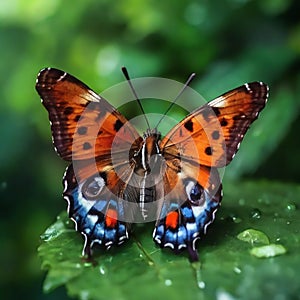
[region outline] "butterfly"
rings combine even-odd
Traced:
[[[162,138],[157,128],[152,129],[148,128],[142,136],[126,118],[106,100],[73,76],[63,71],[53,68],[44,68],[38,75],[36,82],[36,89],[49,115],[54,146],[56,151],[61,158],[72,163],[67,167],[63,180],[64,188],[63,195],[68,204],[68,214],[75,224],[75,229],[81,233],[84,238],[83,254],[90,257],[95,244],[107,249],[121,244],[128,240],[132,230],[132,223],[147,221],[150,214],[156,220],[153,235],[154,242],[162,248],[169,247],[176,253],[186,248],[192,261],[198,261],[197,241],[206,233],[208,225],[213,221],[222,199],[222,184],[218,169],[227,166],[232,160],[247,130],[265,106],[268,96],[268,86],[261,82],[254,82],[243,85],[224,94],[194,110],[175,126]]]

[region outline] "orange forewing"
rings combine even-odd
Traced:
[[[170,193],[174,190],[176,194],[176,198],[185,198],[185,191],[184,180],[193,180],[201,185],[205,189],[209,191],[214,191],[217,186],[221,183],[218,170],[216,168],[212,168],[204,166],[200,166],[197,164],[191,163],[187,161],[181,161],[180,173],[175,171],[172,166],[173,162],[171,160],[166,162],[167,166],[166,171],[164,175],[164,190],[166,194]]]
[[[160,144],[163,154],[167,157],[190,161],[202,165],[212,167],[224,167],[230,162],[238,149],[239,145],[250,125],[257,117],[260,111],[264,108],[268,95],[268,87],[264,84],[260,82],[253,82],[228,92],[194,111],[184,119],[167,134]]]
[[[199,166],[199,164],[188,161],[181,160],[180,165],[180,171],[174,169],[174,160],[166,160],[167,167],[163,177],[164,186],[163,189],[166,196],[171,199],[176,200],[186,200],[185,180],[190,181],[198,182],[204,189],[208,191],[213,195],[219,187],[221,183],[219,174],[217,168],[211,168],[203,165]]]
[[[98,95],[82,82],[72,76],[57,69],[50,68],[48,69],[43,69],[39,74],[37,79],[36,88],[42,99],[43,104],[49,112],[54,145],[59,155],[64,159],[69,161],[91,159],[104,156],[110,156],[113,143],[118,151],[127,153],[134,141],[138,139],[139,135],[126,119],[104,99]],[[116,135],[119,137],[115,140]]]

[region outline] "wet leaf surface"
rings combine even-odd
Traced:
[[[210,227],[207,234],[199,243],[199,254],[201,262],[192,264],[188,260],[187,254],[175,255],[169,250],[157,248],[151,239],[154,224],[136,225],[133,237],[126,245],[107,251],[97,250],[93,262],[87,262],[81,256],[83,241],[80,235],[73,228],[73,224],[68,218],[66,213],[62,213],[54,224],[50,226],[42,236],[42,242],[38,250],[42,263],[42,268],[48,272],[44,284],[44,291],[49,292],[61,285],[65,285],[69,295],[81,299],[175,299],[220,299],[224,296],[228,299],[272,299],[280,296],[280,299],[300,299],[300,289],[298,275],[300,264],[299,256],[300,236],[300,186],[267,182],[245,182],[243,183],[224,183],[225,193],[222,204],[215,221]],[[270,247],[276,250],[285,249],[287,252],[275,257],[260,259],[250,254],[262,247]],[[240,240],[242,232],[244,237]]]

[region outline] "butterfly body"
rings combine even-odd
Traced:
[[[208,226],[213,220],[222,198],[222,188],[221,181],[217,168],[224,167],[232,160],[244,135],[265,105],[268,89],[266,85],[260,82],[250,83],[231,91],[200,107],[191,113],[162,138],[157,128],[147,129],[142,138],[131,123],[101,96],[97,94],[76,78],[60,70],[48,68],[40,72],[37,79],[36,88],[49,114],[54,145],[58,154],[67,161],[72,161],[64,176],[64,197],[67,201],[69,216],[76,223],[76,228],[85,238],[84,253],[90,255],[95,243],[107,248],[121,244],[129,238],[132,223],[156,221],[152,239],[161,247],[168,247],[177,252],[186,248],[192,260],[197,260],[197,248],[196,243],[206,231]]]

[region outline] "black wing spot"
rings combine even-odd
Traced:
[[[87,132],[87,127],[86,126],[83,126],[79,127],[77,131],[79,135],[85,135]]]
[[[114,126],[114,130],[117,132],[121,129],[124,124],[118,119],[115,123]]]
[[[222,113],[220,111],[219,108],[215,107],[212,107],[212,109],[217,117]]]
[[[228,125],[228,121],[224,118],[222,120],[221,118],[220,125],[223,127]]]
[[[212,133],[212,137],[214,140],[218,140],[220,137],[220,132],[217,130],[216,130]]]
[[[202,115],[206,122],[209,122],[213,114],[212,113],[211,109],[209,108],[208,108],[202,112]]]
[[[92,148],[91,144],[89,142],[85,142],[83,145],[83,150],[88,150]]]
[[[69,106],[65,108],[64,111],[64,115],[69,115],[73,113],[74,111],[75,110],[71,107]]]
[[[237,120],[246,119],[246,115],[244,114],[239,114],[234,116],[233,115],[233,120]]]
[[[81,115],[77,115],[74,117],[74,121],[77,122],[78,122],[81,117]],[[82,116],[82,118],[83,118],[83,117]]]
[[[188,131],[193,132],[193,124],[192,120],[188,120],[184,125],[184,126]]]
[[[211,154],[212,156],[213,151],[212,147],[207,147],[206,146],[205,153],[210,156]]]

